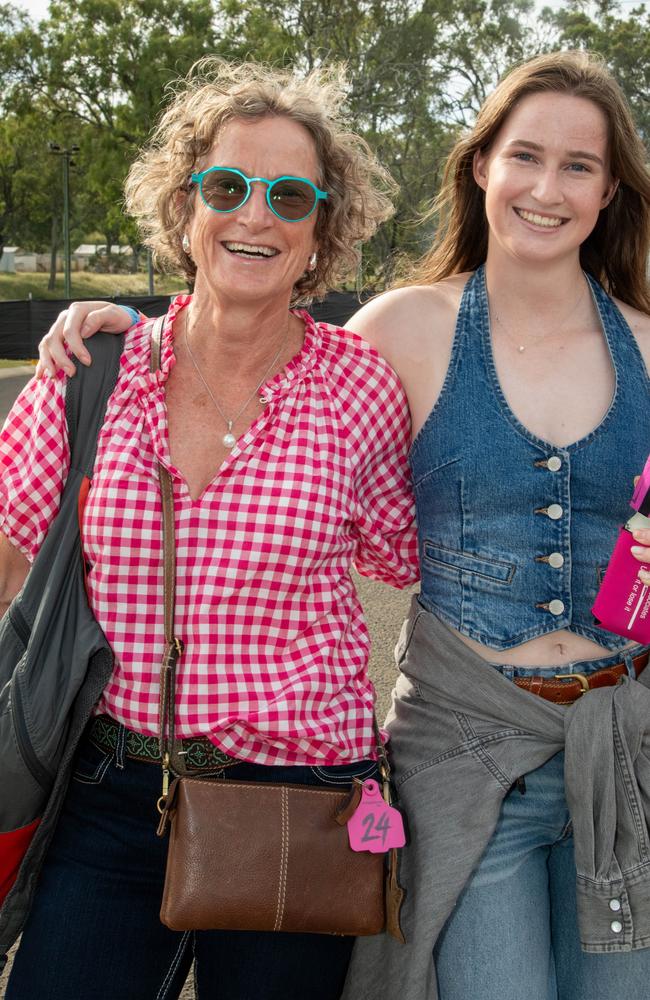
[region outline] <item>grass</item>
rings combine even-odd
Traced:
[[[36,366],[36,359],[25,359],[21,360],[11,359],[0,359],[0,369],[12,368],[26,366]]]
[[[73,272],[71,279],[72,298],[104,298],[116,296],[148,295],[148,284],[147,275],[142,273],[131,275],[98,274],[87,271]],[[19,300],[29,299],[30,295],[36,299],[60,299],[64,297],[64,281],[62,273],[58,275],[54,291],[47,290],[49,276],[44,273],[26,273],[15,274],[0,274],[0,301]],[[180,276],[155,276],[154,294],[161,294],[165,295],[184,290],[185,284]]]

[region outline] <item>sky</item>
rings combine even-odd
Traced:
[[[46,15],[49,4],[49,0],[14,0],[15,7],[19,7],[27,10],[33,20],[38,20]]]

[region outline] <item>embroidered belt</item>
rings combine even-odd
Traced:
[[[622,662],[611,666],[603,668],[588,675],[577,673],[558,674],[551,678],[540,676],[514,678],[514,683],[521,688],[557,704],[571,704],[588,691],[602,687],[615,685],[621,677],[628,674],[626,664]],[[644,652],[632,660],[637,678],[648,664],[650,653]]]
[[[180,752],[185,756],[187,768],[191,771],[208,771],[215,772],[240,763],[238,759],[230,756],[221,750],[206,737],[190,737],[180,740],[182,747]],[[124,741],[124,755],[135,760],[153,763],[160,765],[161,758],[158,737],[148,736],[126,729]],[[100,715],[91,720],[87,733],[89,740],[101,750],[116,752],[121,725],[107,715]]]

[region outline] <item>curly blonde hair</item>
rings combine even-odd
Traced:
[[[202,156],[209,152],[223,127],[232,120],[253,120],[272,115],[282,115],[302,125],[313,138],[320,167],[319,185],[328,191],[329,197],[319,205],[315,233],[319,250],[315,270],[304,272],[293,288],[292,305],[307,304],[314,298],[321,297],[358,266],[359,248],[393,212],[392,197],[396,188],[388,172],[380,165],[365,140],[347,128],[341,110],[345,96],[345,80],[340,68],[312,70],[306,77],[253,62],[233,64],[216,57],[206,57],[194,65],[187,76],[172,86],[173,98],[156,125],[150,140],[131,167],[125,185],[125,207],[138,222],[145,241],[159,264],[183,272],[191,285],[197,272],[194,262],[182,247],[182,238],[193,210],[195,187],[186,198],[179,198],[179,192],[188,192],[188,179]]]

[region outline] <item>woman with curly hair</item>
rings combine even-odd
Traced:
[[[360,571],[401,588],[417,579],[417,551],[406,459],[410,428],[406,398],[392,370],[364,341],[339,329],[318,324],[298,306],[323,293],[355,261],[356,248],[390,212],[387,177],[362,140],[345,129],[339,117],[340,89],[332,75],[313,73],[306,79],[252,65],[199,64],[176,94],[127,179],[127,204],[157,254],[184,272],[194,292],[174,298],[164,322],[159,372],[149,372],[150,330],[142,321],[127,331],[117,384],[109,401],[84,516],[84,545],[89,603],[114,652],[114,670],[88,725],[59,822],[44,864],[9,982],[6,998],[150,1000],[177,997],[194,957],[197,995],[228,1000],[337,1000],[341,991],[354,939],[334,935],[208,931],[180,934],[159,921],[167,842],[157,839],[152,812],[159,790],[159,663],[164,645],[162,516],[157,463],[171,475],[175,513],[177,570],[176,629],[186,642],[176,696],[176,734],[223,780],[281,781],[329,786],[376,773],[372,689],[368,674],[369,638],[350,573],[353,562]],[[69,464],[65,419],[65,378],[32,381],[17,400],[1,436],[2,601],[15,594],[57,511]]]

